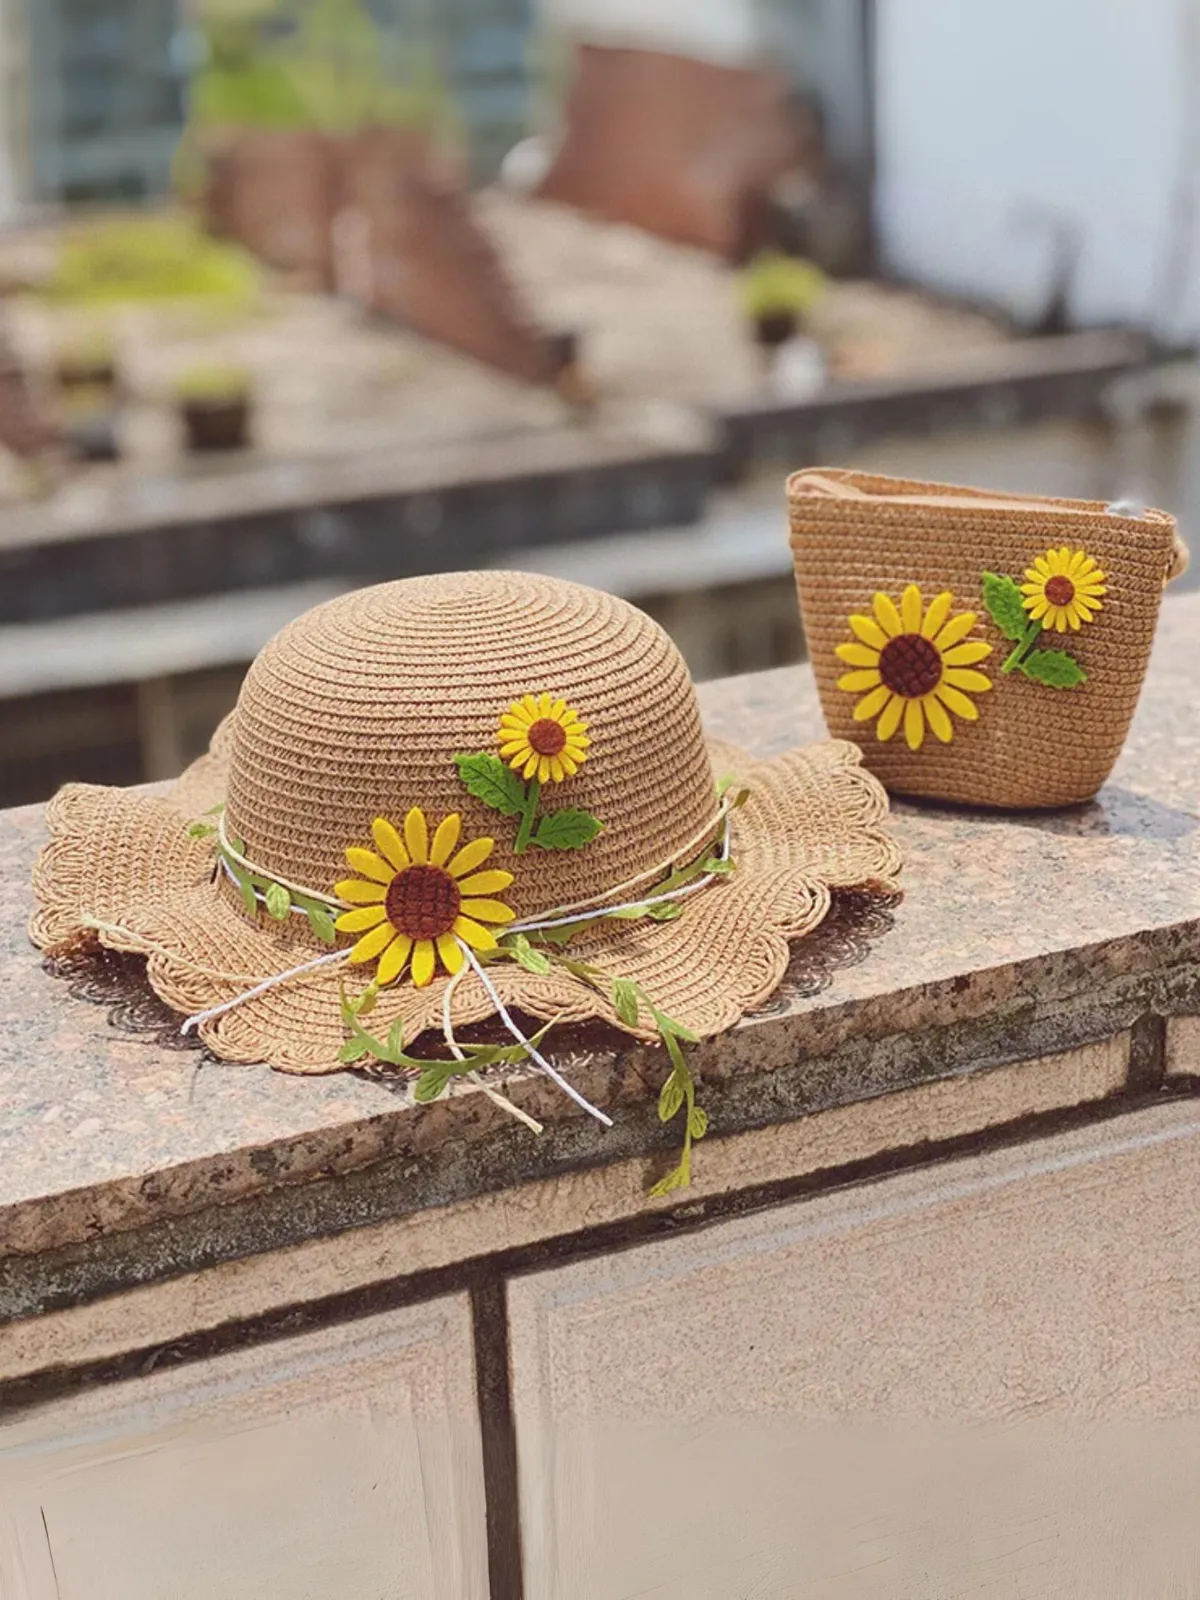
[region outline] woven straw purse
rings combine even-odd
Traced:
[[[1142,685],[1165,583],[1185,570],[1188,556],[1169,514],[1080,501],[1041,499],[837,470],[805,470],[788,482],[791,541],[803,620],[825,718],[832,734],[861,743],[867,764],[893,792],[1006,808],[1038,808],[1085,802],[1106,782],[1124,742]]]

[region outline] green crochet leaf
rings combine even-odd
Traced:
[[[317,902],[302,902],[302,908],[314,935],[324,944],[332,946],[336,941],[335,919],[331,911]]]
[[[658,1115],[661,1122],[669,1122],[680,1110],[684,1101],[685,1091],[677,1073],[673,1070],[661,1088],[658,1104]]]
[[[288,916],[291,908],[291,897],[289,891],[282,885],[272,882],[266,887],[264,899],[268,914],[277,921],[282,921]]]
[[[562,850],[580,848],[595,838],[602,829],[603,824],[589,812],[568,807],[542,816],[532,837],[532,842],[544,849]]]
[[[613,983],[613,1005],[620,1019],[629,1026],[637,1026],[639,1012],[639,992],[637,984],[627,978],[616,978]]]
[[[706,1111],[698,1106],[693,1106],[689,1112],[688,1127],[693,1138],[698,1140],[704,1137],[708,1128],[708,1116]]]
[[[1005,638],[1015,642],[1023,638],[1030,623],[1030,616],[1024,606],[1022,594],[1016,582],[1010,576],[984,572],[982,582],[983,601],[990,617]]]
[[[454,758],[462,781],[470,794],[506,817],[521,815],[526,802],[526,788],[519,776],[497,756],[487,753],[472,754],[457,754]]]
[[[525,935],[517,934],[504,942],[504,948],[510,951],[518,963],[526,970],[536,975],[543,976],[550,972],[551,964],[548,957],[542,952],[534,949]]]
[[[1074,658],[1063,650],[1034,650],[1019,663],[1020,669],[1032,680],[1047,686],[1063,689],[1075,688],[1086,681],[1086,673]]]
[[[255,889],[249,877],[239,876],[235,880],[241,894],[246,911],[252,916],[257,916],[259,905]]]

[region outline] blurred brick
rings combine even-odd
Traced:
[[[241,130],[210,154],[207,212],[214,231],[239,241],[271,266],[301,275],[317,287],[331,287],[333,280],[332,224],[337,204],[338,166],[336,147],[326,136],[315,131]]]
[[[0,328],[0,446],[23,460],[35,460],[58,442],[58,434],[39,403],[28,376],[4,332]]]
[[[571,367],[574,343],[538,327],[518,301],[494,245],[472,217],[454,173],[443,166],[419,135],[390,130],[366,131],[342,145],[341,218],[362,218],[362,227],[348,230],[366,256],[362,277],[366,301],[372,310],[393,318],[419,333],[532,383],[552,382]]]
[[[726,67],[662,52],[584,44],[579,47],[563,143],[539,190],[541,196],[736,260],[752,245],[773,187],[783,175],[798,169],[817,173],[822,163],[816,122],[793,103],[786,79],[765,71]]]

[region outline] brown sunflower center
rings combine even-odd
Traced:
[[[942,658],[935,644],[921,635],[913,633],[906,633],[890,639],[880,652],[879,671],[883,684],[894,693],[906,699],[918,699],[933,691],[942,679]]]
[[[541,718],[532,724],[528,733],[528,741],[532,749],[540,756],[549,757],[557,756],[566,744],[566,732],[560,723],[552,718]]]
[[[414,939],[434,939],[450,931],[459,913],[461,896],[458,884],[447,870],[433,865],[414,865],[396,874],[387,889],[385,907],[388,920],[397,931]]]
[[[1045,597],[1053,605],[1061,607],[1069,605],[1074,599],[1076,591],[1073,581],[1065,575],[1059,574],[1050,577],[1045,583],[1044,588]]]

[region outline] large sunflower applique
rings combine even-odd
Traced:
[[[382,986],[397,980],[410,960],[413,985],[421,988],[431,983],[439,958],[448,975],[457,974],[465,959],[462,943],[480,951],[495,949],[497,942],[491,926],[512,922],[516,913],[495,896],[510,887],[514,875],[502,869],[480,870],[494,849],[494,839],[482,836],[458,848],[462,818],[455,812],[442,819],[430,842],[425,814],[415,806],[405,816],[402,835],[390,821],[378,816],[371,825],[376,851],[351,846],[345,853],[349,866],[362,876],[338,882],[334,893],[354,906],[337,917],[337,931],[361,935],[348,957],[355,965],[378,959],[376,982]]]
[[[921,590],[913,583],[904,589],[899,606],[882,591],[873,597],[873,616],[853,615],[848,620],[856,640],[837,645],[836,656],[852,669],[837,680],[839,689],[861,695],[853,711],[854,721],[876,720],[876,738],[886,743],[902,728],[909,748],[916,751],[923,745],[927,725],[942,743],[949,743],[955,733],[951,715],[972,722],[980,715],[972,697],[992,689],[991,679],[976,668],[993,650],[987,641],[969,638],[978,620],[976,612],[952,614],[953,594],[943,591],[925,607]]]

